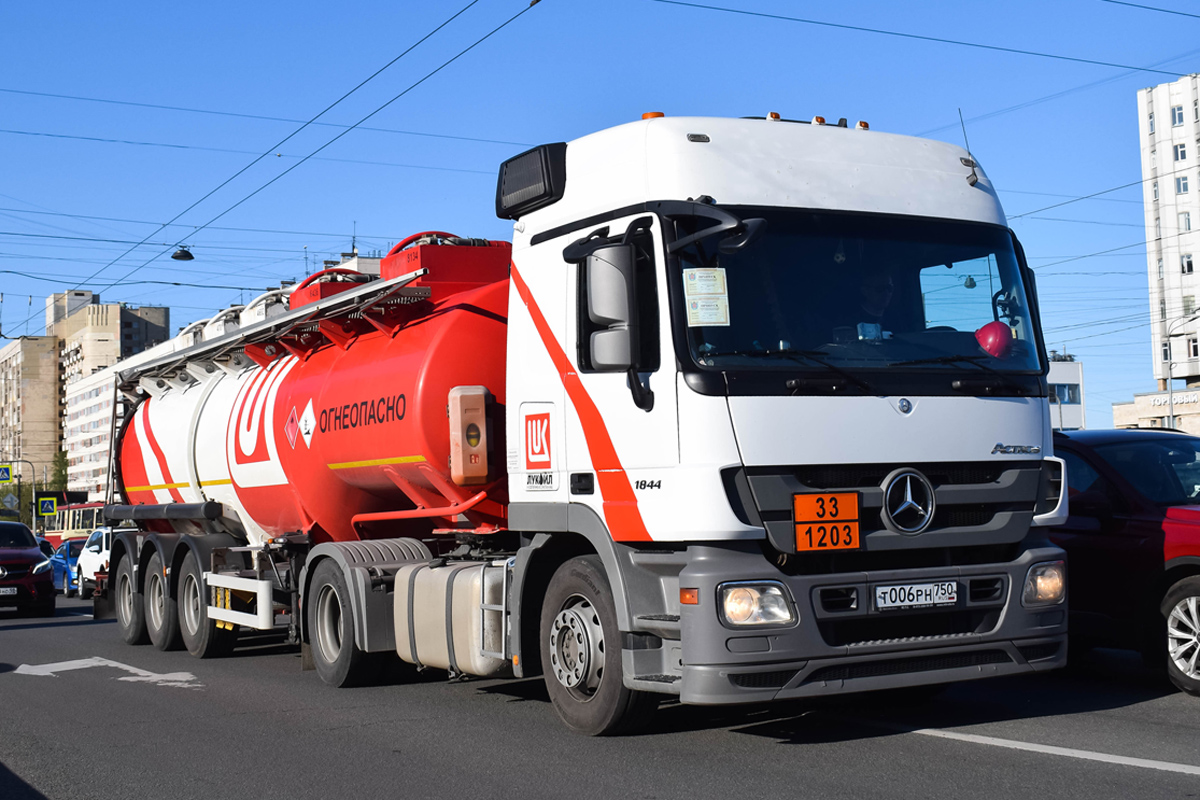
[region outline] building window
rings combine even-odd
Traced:
[[[1178,214],[1179,228],[1179,232],[1186,232],[1191,230],[1190,219],[1190,212],[1182,212]]]
[[[1172,112],[1172,126],[1179,126],[1183,124],[1184,120],[1183,107],[1181,105],[1172,107],[1171,114]]]
[[[1183,315],[1186,316],[1190,315],[1195,312],[1195,303],[1194,296],[1186,295],[1183,298]]]
[[[1193,274],[1193,260],[1191,254],[1181,255],[1181,269],[1183,274]]]
[[[1153,198],[1156,202],[1159,199],[1158,182],[1156,181],[1152,183]]]
[[[1078,384],[1070,383],[1072,384],[1050,384],[1050,403],[1077,405],[1081,403],[1080,396],[1080,388]]]
[[[1150,112],[1148,116],[1149,126],[1149,132],[1152,136],[1155,132],[1155,126],[1154,113]]]
[[[1159,258],[1157,261],[1157,275],[1159,280],[1162,280],[1164,276],[1163,263],[1163,259]]]
[[[1200,358],[1200,338],[1196,337],[1187,337],[1188,358],[1193,359]]]
[[[1173,147],[1174,161],[1178,162],[1186,159],[1186,144],[1178,144]]]
[[[1163,362],[1168,362],[1170,359],[1170,353],[1169,342],[1164,342],[1161,347],[1162,359]]]
[[[1160,319],[1165,321],[1166,317],[1166,304],[1165,300],[1160,300]]]
[[[1196,100],[1193,102],[1194,120],[1196,121],[1200,121],[1200,100]]]
[[[1188,193],[1188,178],[1185,176],[1180,176],[1175,179],[1175,188],[1177,194],[1184,194]]]
[[[1156,239],[1161,239],[1161,223],[1160,218],[1155,218],[1155,235]]]

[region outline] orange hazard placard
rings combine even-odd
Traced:
[[[819,493],[797,494],[793,495],[793,518],[796,536],[796,547],[798,552],[810,551],[858,549],[862,546],[859,534],[859,493],[855,492]]]

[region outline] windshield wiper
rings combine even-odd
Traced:
[[[1019,391],[1023,391],[1024,387],[1012,377],[982,362],[991,359],[991,356],[979,354],[960,354],[933,357],[888,363],[888,367],[896,367],[926,364],[970,364],[988,373],[1001,383]],[[995,382],[990,380],[984,382],[958,379],[952,382],[952,388],[962,391],[966,391],[981,388],[987,390],[995,388]]]
[[[850,372],[819,357],[826,354],[821,351],[811,351],[754,349],[750,350],[724,351],[705,354],[709,357],[734,355],[773,358],[785,358],[803,366],[809,366],[809,362],[820,366],[854,384],[864,391],[874,394],[874,389],[869,383]],[[803,379],[789,379],[786,383],[786,388],[793,391],[813,385],[811,381]],[[824,381],[819,385],[832,391],[836,391],[844,387],[844,383]]]

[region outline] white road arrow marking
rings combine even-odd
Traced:
[[[113,667],[131,674],[116,679],[123,681],[152,683],[161,686],[197,689],[203,687],[192,673],[184,672],[157,674],[128,665],[98,657],[37,665],[21,664],[13,673],[20,674],[57,677],[57,673],[96,667]]]

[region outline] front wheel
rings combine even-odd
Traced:
[[[83,600],[91,599],[93,592],[91,588],[85,586],[85,580],[81,572],[78,579],[78,597]]]
[[[70,573],[65,570],[62,580],[61,591],[64,597],[68,598],[74,595],[70,587]]]
[[[556,711],[565,724],[573,730],[588,735],[608,735],[632,732],[646,723],[659,701],[656,695],[627,688],[623,685],[621,641],[611,589],[598,556],[584,556],[565,562],[553,576],[548,587],[540,622],[541,655],[548,694]]]
[[[1184,578],[1172,586],[1165,596],[1160,609],[1166,620],[1167,670],[1170,680],[1181,690],[1189,694],[1200,696],[1200,576]]]

